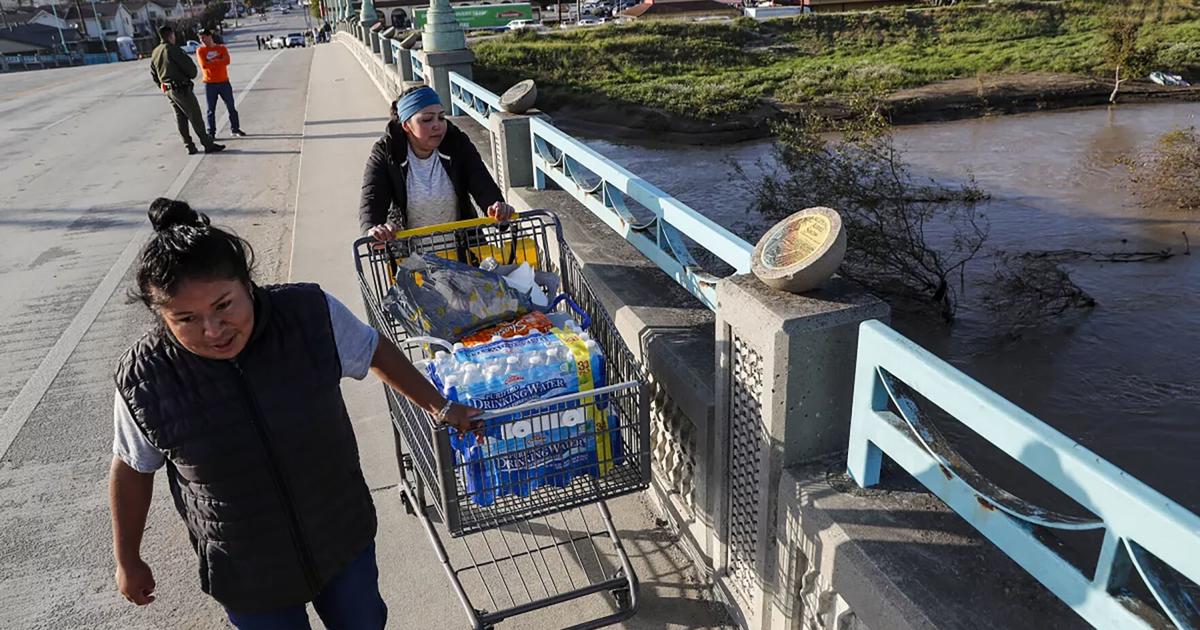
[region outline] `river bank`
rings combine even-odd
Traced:
[[[1082,76],[1051,73],[1030,73],[1021,75],[1003,75],[951,80],[896,92],[882,100],[893,125],[909,125],[1002,115],[1102,106],[1108,106],[1112,82]],[[635,141],[650,139],[659,143],[687,145],[719,145],[767,138],[772,135],[770,124],[790,114],[813,112],[837,119],[850,115],[848,106],[835,102],[812,105],[791,105],[779,103],[762,103],[753,110],[714,121],[684,117],[667,111],[635,104],[621,103],[599,97],[588,103],[567,102],[548,111],[557,126],[570,133]],[[1200,87],[1166,87],[1139,80],[1123,84],[1118,104],[1141,104],[1163,102],[1200,102]]]
[[[550,33],[520,31],[476,45],[475,80],[498,92],[520,80],[533,78],[539,86],[539,106],[566,128],[581,132],[691,144],[717,144],[767,137],[773,120],[793,112],[813,111],[835,117],[845,114],[847,102],[863,95],[874,95],[886,105],[897,124],[951,120],[990,114],[1079,107],[1106,103],[1112,88],[1112,63],[1106,59],[1111,18],[1105,17],[1109,4],[1095,0],[1067,0],[1063,2],[1009,2],[975,6],[815,15],[757,22],[746,17],[722,23],[674,21],[645,22]],[[1144,77],[1153,69],[1167,69],[1200,83],[1200,10],[1178,6],[1140,24],[1134,63],[1122,75]],[[1163,99],[1200,100],[1200,88],[1165,88],[1141,79],[1124,83],[1122,101],[1139,102]]]

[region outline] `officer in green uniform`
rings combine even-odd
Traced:
[[[196,154],[197,150],[187,129],[190,122],[207,154],[222,151],[226,146],[218,144],[206,133],[200,107],[193,91],[193,82],[198,72],[196,66],[188,54],[175,44],[175,33],[171,26],[164,26],[159,29],[161,43],[152,51],[150,67],[152,78],[157,86],[166,94],[174,109],[178,128],[189,154]]]

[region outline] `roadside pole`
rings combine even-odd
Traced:
[[[93,17],[97,24],[99,33],[99,36],[106,59],[108,54],[107,46],[105,41],[103,24],[96,8],[95,0],[90,0],[90,3],[93,10]],[[85,29],[86,31],[86,19],[84,19]]]
[[[51,6],[55,22],[63,49],[64,54],[70,55],[66,44],[62,29],[61,22],[58,18],[56,4],[51,3]]]

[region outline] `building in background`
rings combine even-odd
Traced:
[[[188,7],[180,0],[149,0],[147,7],[148,14],[151,21],[157,24],[178,20],[189,16]],[[200,10],[202,10],[204,5],[200,2]]]
[[[74,30],[57,28],[40,24],[24,24],[8,29],[0,29],[0,54],[9,55],[57,54],[76,51],[80,40],[79,36]]]
[[[728,17],[732,18],[741,16],[742,12],[734,6],[713,0],[647,0],[642,3],[634,6],[620,13],[620,17],[638,20],[669,19],[690,19],[706,17]]]
[[[812,12],[837,12],[875,9],[892,6],[924,5],[928,3],[918,0],[801,0],[801,5]]]
[[[60,5],[53,7],[48,5],[44,5],[37,8],[37,12],[25,23],[32,24],[39,24],[56,28],[75,30],[75,25],[66,19],[67,15],[68,7]]]
[[[151,17],[149,7],[152,3],[147,0],[121,0],[121,3],[131,15],[135,37],[146,37],[155,31],[156,25],[154,21]]]
[[[81,24],[80,29],[86,38],[113,41],[118,37],[132,37],[134,33],[133,20],[129,12],[122,4],[114,2],[94,3],[89,2],[85,4],[70,5],[67,11],[66,20],[74,24]]]

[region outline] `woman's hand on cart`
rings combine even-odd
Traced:
[[[380,334],[371,364],[372,370],[389,386],[429,413],[441,425],[452,427],[462,434],[472,431],[481,432],[483,423],[475,418],[481,414],[482,410],[450,402],[438,390],[395,344],[385,336]]]
[[[455,403],[448,402],[449,408],[443,417],[438,419],[440,425],[455,428],[461,437],[469,432],[481,433],[483,428],[483,422],[476,419],[484,410]]]
[[[495,219],[500,222],[506,222],[510,220],[515,213],[514,208],[501,200],[492,204],[487,210],[487,216]]]
[[[373,227],[368,231],[368,235],[376,240],[381,242],[394,240],[398,228],[390,223],[386,223]]]

